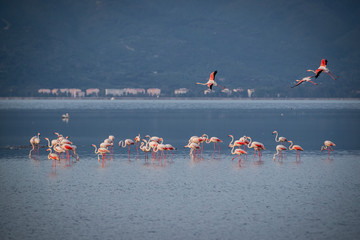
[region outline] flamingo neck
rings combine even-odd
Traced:
[[[287,141],[291,143],[290,147],[289,145],[289,150],[293,150],[293,146],[292,148],[293,144],[293,142],[291,141]]]
[[[229,142],[229,146],[231,146],[234,140],[234,137],[231,135],[228,136],[232,139],[230,143]]]
[[[278,142],[279,142],[279,139],[277,139],[278,137],[278,133],[279,132],[275,131],[276,135],[275,136],[275,141]]]

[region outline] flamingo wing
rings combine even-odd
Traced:
[[[292,88],[296,87],[303,83],[305,81],[303,80],[298,80],[298,83],[295,85],[290,88]]]
[[[215,80],[215,75],[217,74],[217,70],[216,70],[210,74],[210,76],[209,80]]]

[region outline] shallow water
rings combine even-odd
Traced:
[[[359,237],[360,200],[360,147],[357,137],[359,133],[360,101],[69,101],[12,101],[0,101],[0,153],[1,209],[0,232],[3,239],[220,239],[270,239],[355,239]],[[116,142],[125,138],[133,138],[139,133],[161,136],[167,142],[178,148],[173,157],[162,163],[156,160],[145,161],[142,152],[137,159],[136,149],[132,148],[129,158],[126,150],[115,147],[112,159],[107,159],[103,167],[97,160],[90,143],[100,144],[110,133],[116,137]],[[39,132],[44,146],[44,137],[55,138],[55,130],[68,136],[78,147],[80,161],[67,164],[63,161],[54,169],[47,157],[46,148],[40,148],[39,157],[28,159],[30,137]],[[247,135],[264,144],[267,150],[263,152],[262,161],[253,158],[253,150],[248,150],[247,160],[244,156],[240,168],[238,159],[233,160],[227,145],[229,141],[228,134],[233,134],[236,138]],[[191,136],[205,133],[223,139],[220,158],[217,151],[213,159],[213,145],[205,145],[203,159],[193,159],[183,147]],[[294,152],[288,151],[283,161],[272,160],[276,144],[272,133],[273,129],[302,146],[301,161],[296,161]],[[329,139],[337,144],[329,159],[326,152],[319,152],[323,141]],[[63,122],[60,115],[66,112],[70,114],[69,122]]]

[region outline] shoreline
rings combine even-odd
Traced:
[[[147,97],[111,97],[113,98],[105,97],[87,97],[83,98],[61,97],[0,97],[0,100],[91,100],[110,100],[108,101],[117,100],[160,100],[158,101],[165,100],[236,100],[240,101],[273,100],[277,100],[281,101],[288,100],[314,100],[318,101],[325,100],[336,100],[340,101],[345,100],[343,101],[349,100],[356,101],[356,100],[360,101],[360,98],[236,98],[226,97],[228,98],[216,97],[211,98],[209,97],[161,97],[157,98]]]

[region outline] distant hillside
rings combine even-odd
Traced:
[[[202,95],[203,87],[193,84],[197,81],[207,81],[211,71],[218,70],[217,80],[223,85],[232,88],[255,88],[256,97],[274,97],[278,94],[284,97],[359,97],[360,57],[360,2],[352,1],[237,1],[146,1],[81,0],[39,1],[14,0],[1,3],[0,12],[0,96],[20,95],[29,97],[38,88],[93,88],[157,87],[167,91],[182,87],[190,88],[197,95]],[[298,79],[308,75],[306,69],[314,69],[318,67],[322,58],[329,59],[329,68],[341,78],[335,82],[323,73],[317,80],[319,86],[304,84],[300,87],[292,89],[289,87]]]

